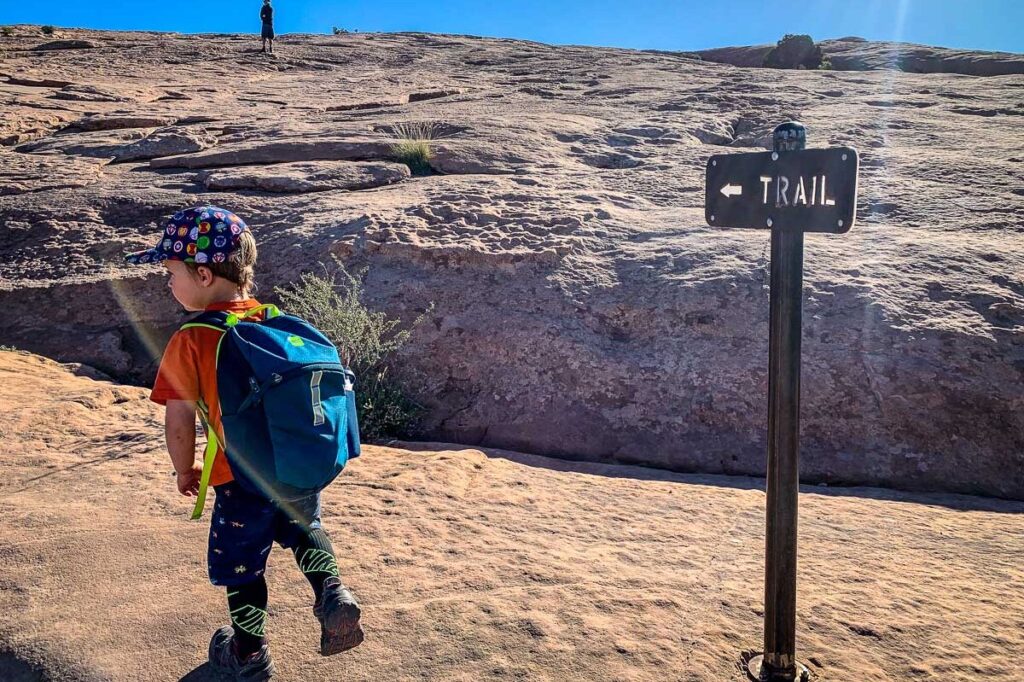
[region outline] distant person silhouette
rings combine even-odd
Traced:
[[[273,41],[275,36],[273,26],[273,9],[271,5],[271,0],[263,0],[263,5],[260,12],[260,16],[262,24],[261,36],[262,40],[262,50],[265,54],[268,50],[268,40],[269,42],[269,52],[273,55]]]

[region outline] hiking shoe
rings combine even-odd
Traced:
[[[321,625],[321,655],[328,656],[356,647],[364,641],[364,633],[359,622],[361,611],[354,597],[336,576],[325,579],[322,598],[312,609]]]
[[[214,633],[209,646],[209,662],[211,669],[218,673],[230,675],[236,680],[248,682],[256,682],[270,679],[274,672],[274,665],[269,653],[268,645],[263,645],[260,649],[243,660],[239,658],[234,638],[234,629],[230,626],[223,626]]]

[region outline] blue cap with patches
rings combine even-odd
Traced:
[[[176,260],[188,263],[204,264],[224,262],[236,248],[241,234],[248,230],[246,223],[232,212],[213,206],[201,206],[179,211],[161,223],[162,231],[159,243],[153,248],[125,255],[125,260],[133,264],[159,263],[166,260]]]

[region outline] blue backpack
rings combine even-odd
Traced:
[[[360,446],[352,372],[343,366],[335,346],[320,332],[299,318],[281,314],[275,305],[263,305],[240,314],[209,311],[201,314],[180,328],[201,326],[216,329],[222,333],[216,352],[217,384],[223,433],[218,435],[210,426],[208,407],[200,401],[199,412],[208,437],[198,498],[191,518],[200,518],[219,441],[235,480],[248,491],[276,501],[296,500],[320,491],[335,479],[350,459],[360,456]],[[252,317],[264,310],[266,319],[260,321]]]

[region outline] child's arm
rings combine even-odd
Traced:
[[[193,496],[198,493],[199,482],[202,471],[202,463],[195,460],[195,441],[196,405],[195,401],[179,400],[168,400],[166,404],[165,421],[165,434],[167,448],[177,475],[177,488],[182,495]]]

